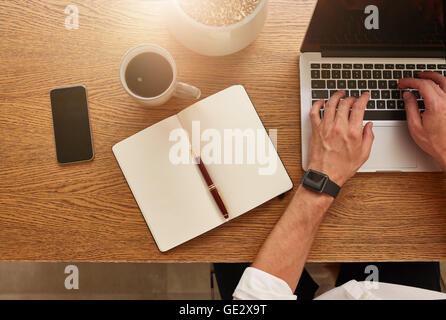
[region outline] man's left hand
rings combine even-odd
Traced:
[[[329,176],[332,181],[341,186],[356,173],[359,168],[364,164],[369,157],[374,139],[371,121],[363,129],[363,120],[366,106],[370,98],[370,93],[365,93],[357,99],[352,97],[341,100],[345,96],[345,91],[339,91],[332,96],[326,104],[323,120],[320,116],[320,110],[324,103],[324,99],[313,104],[310,114],[312,129],[312,135],[310,147],[310,156],[308,169],[316,170]]]

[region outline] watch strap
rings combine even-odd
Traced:
[[[341,188],[335,183],[329,179],[328,179],[326,184],[322,192],[327,194],[333,197],[334,198],[336,198]]]
[[[315,192],[328,194],[334,198],[336,198],[341,188],[341,187],[334,182],[330,180],[329,176],[323,173],[310,169],[309,170],[305,172],[301,180],[301,184],[306,188],[311,190]],[[316,183],[312,182],[312,181],[309,177],[310,174],[315,174],[325,179],[325,180],[322,186],[318,187]]]

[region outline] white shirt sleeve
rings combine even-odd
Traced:
[[[248,267],[244,272],[233,294],[234,299],[241,300],[296,300],[297,296],[292,293],[291,289],[285,281],[268,273],[252,267]]]
[[[424,299],[446,299],[446,294],[438,292],[417,288],[379,282],[359,282],[352,280],[343,285],[327,292],[316,298],[318,300],[373,300],[382,299],[386,300],[401,299],[419,300]],[[258,269],[249,266],[244,272],[233,294],[233,298],[237,300],[295,300],[298,298],[293,293],[287,283],[281,279]]]
[[[367,281],[357,282],[356,280],[352,280],[323,294],[316,298],[316,300],[434,300],[439,299],[446,300],[446,294],[439,292],[413,287],[379,282],[371,282]]]

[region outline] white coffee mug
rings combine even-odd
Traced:
[[[120,77],[122,85],[128,94],[143,104],[150,106],[158,106],[163,104],[169,100],[173,96],[188,99],[199,99],[201,95],[200,89],[177,80],[178,73],[176,64],[172,56],[166,49],[154,44],[142,44],[127,51],[122,58],[120,68]],[[173,74],[172,81],[167,89],[159,95],[152,97],[143,97],[133,92],[128,86],[126,80],[126,71],[129,64],[133,58],[143,53],[155,53],[163,57],[170,65]]]

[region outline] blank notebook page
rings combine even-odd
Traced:
[[[150,230],[160,250],[165,251],[217,226],[225,220],[221,215],[217,205],[209,193],[207,186],[202,181],[201,175],[196,165],[173,165],[169,160],[169,151],[174,142],[170,142],[168,138],[171,131],[181,127],[176,116],[172,116],[120,142],[113,147],[113,151],[124,174],[130,188]]]

